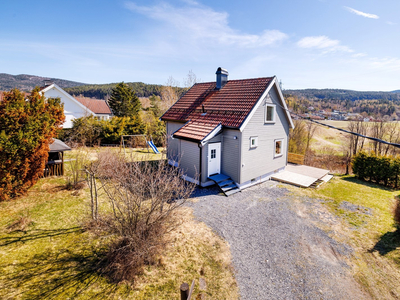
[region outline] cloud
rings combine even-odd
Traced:
[[[171,29],[174,37],[183,40],[184,43],[211,44],[218,44],[242,47],[245,48],[255,48],[273,45],[288,38],[286,34],[278,30],[265,30],[259,34],[254,34],[242,33],[230,27],[228,23],[228,13],[224,12],[218,12],[210,8],[190,0],[183,1],[188,5],[181,7],[175,7],[165,3],[154,6],[140,6],[132,2],[125,3],[126,7],[133,12],[139,13],[154,20],[162,22]]]
[[[376,19],[379,19],[379,16],[378,15],[362,12],[346,6],[343,7],[352,13],[366,18]]]
[[[389,25],[397,25],[397,23],[389,21],[385,22]]]
[[[341,45],[339,40],[333,40],[329,38],[326,36],[309,36],[311,37],[307,37],[303,38],[297,42],[297,46],[301,48],[314,48],[323,50],[324,53],[333,52],[354,52],[353,50],[346,46]]]

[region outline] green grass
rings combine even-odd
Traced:
[[[336,229],[335,237],[351,245],[355,251],[353,257],[352,264],[355,277],[358,281],[374,299],[400,299],[400,234],[396,229],[392,213],[396,198],[400,193],[398,191],[361,181],[352,176],[341,176],[334,178],[329,182],[316,189],[304,189],[290,188],[297,194],[301,194],[316,198],[322,199],[325,206],[342,221],[340,230]],[[353,212],[340,208],[343,200],[372,210],[372,215],[365,214],[360,212]]]
[[[71,191],[64,189],[66,179],[53,177],[40,180],[25,196],[6,202],[0,202],[0,299],[174,299],[179,299],[179,285],[185,281],[190,283],[196,278],[196,292],[198,292],[198,277],[205,277],[208,286],[207,293],[211,298],[230,299],[237,299],[237,287],[230,265],[229,246],[202,223],[195,223],[189,209],[184,209],[181,216],[185,221],[172,236],[173,243],[165,251],[164,256],[160,257],[160,264],[146,267],[144,274],[139,276],[134,283],[115,284],[97,270],[107,248],[107,239],[98,237],[83,229],[82,225],[89,216],[89,199],[88,190]]]

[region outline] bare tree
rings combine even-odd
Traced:
[[[289,136],[289,152],[294,153],[301,154],[305,154],[306,140],[306,134],[307,136],[306,130],[305,121],[304,121],[300,119],[295,119],[297,120],[293,120],[294,124],[294,129],[290,129]]]
[[[305,144],[305,160],[308,164],[310,159],[311,154],[310,147],[311,141],[317,129],[317,125],[311,121],[309,121],[309,120],[305,122],[306,137]]]
[[[386,121],[383,120],[379,122],[373,122],[370,131],[370,136],[377,139],[384,139],[385,134],[386,130]],[[374,140],[371,142],[373,150],[374,151],[376,155],[382,155],[384,149],[383,144],[376,140]]]
[[[167,242],[166,235],[180,223],[178,209],[182,206],[193,191],[195,185],[181,179],[183,174],[180,170],[169,166],[165,160],[130,162],[125,157],[115,153],[104,152],[99,154],[98,177],[111,206],[110,212],[102,211],[99,215],[100,231],[114,237],[112,245],[107,257],[107,266],[105,271],[114,281],[131,280],[142,271],[144,264],[152,264],[164,248]]]
[[[187,75],[185,79],[184,77],[184,86],[189,89],[190,88],[196,83],[200,82],[202,80],[198,78],[197,77],[193,71],[191,70],[190,70]]]
[[[177,93],[176,89],[179,85],[179,82],[175,80],[172,76],[170,76],[167,81],[165,85],[162,87],[161,92],[161,100],[162,98],[161,106],[160,108],[162,112],[164,112],[169,108],[178,100],[179,96]]]

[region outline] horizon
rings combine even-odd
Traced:
[[[216,68],[222,67],[228,70],[230,79],[241,79],[276,76],[283,84],[283,89],[340,89],[358,91],[395,91],[400,89],[400,57],[397,50],[400,45],[400,35],[397,12],[400,8],[400,2],[383,3],[376,1],[367,2],[356,0],[350,4],[346,1],[310,0],[299,3],[292,0],[268,3],[252,0],[246,2],[221,0],[217,3],[209,0],[200,1],[186,0],[148,1],[143,0],[131,1],[89,1],[79,2],[75,0],[50,5],[46,0],[31,1],[23,0],[18,2],[10,1],[4,3],[0,23],[0,64],[2,73],[56,78],[90,84],[103,84],[119,82],[139,82],[164,85],[171,76],[182,85],[184,79],[191,70],[202,82],[214,81]]]

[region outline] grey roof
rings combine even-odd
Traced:
[[[70,147],[65,144],[65,143],[58,139],[54,139],[53,143],[49,145],[50,147],[50,151],[48,152],[55,152],[70,151],[71,149]]]

